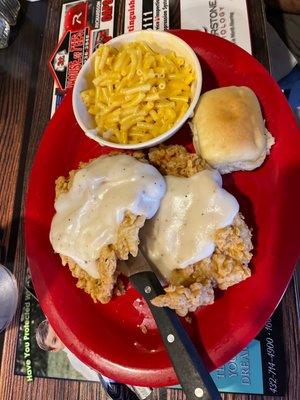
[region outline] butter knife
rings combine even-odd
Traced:
[[[137,257],[130,256],[128,261],[123,264],[121,268],[122,272],[127,275],[135,288],[145,299],[150,309],[155,320],[161,336],[181,386],[186,395],[188,400],[220,400],[221,397],[215,384],[190,338],[176,313],[168,307],[156,307],[150,301],[157,296],[165,293],[161,285],[159,280],[140,250]]]

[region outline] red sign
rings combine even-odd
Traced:
[[[88,7],[87,3],[80,3],[70,8],[67,12],[65,17],[65,21],[64,28],[65,26],[65,31],[78,31],[85,28],[87,25],[87,11]]]

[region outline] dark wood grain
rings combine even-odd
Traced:
[[[264,65],[266,69],[270,70],[270,66],[266,33],[266,27],[265,29],[266,21],[265,8],[264,1],[252,0],[247,0],[248,14],[249,20],[249,24],[251,35],[251,42],[252,52],[259,61]]]
[[[21,182],[21,189],[24,183],[18,179],[19,173],[24,167],[25,157],[21,156],[23,144],[30,135],[27,123],[32,114],[32,104],[35,98],[35,92],[36,78],[31,80],[33,69],[37,77],[37,69],[35,65],[39,61],[42,42],[41,37],[44,28],[43,23],[47,8],[45,4],[41,4],[38,9],[38,13],[29,13],[24,17],[16,39],[9,48],[0,51],[0,171],[0,205],[0,261],[9,268],[13,268],[13,260],[17,242],[21,200],[23,190],[17,190],[17,182]],[[0,355],[1,351],[4,335],[0,335]],[[38,22],[33,25],[30,19],[35,16]],[[36,51],[32,51],[35,43]]]
[[[0,52],[0,205],[0,240],[1,246],[0,261],[15,271],[14,272],[21,288],[23,284],[26,266],[22,221],[24,197],[28,175],[37,146],[50,115],[52,79],[49,73],[46,63],[56,43],[62,1],[52,0],[29,4],[26,14],[17,37],[9,49]],[[2,358],[0,366],[0,400],[103,400],[108,398],[99,384],[83,383],[50,379],[35,379],[33,383],[27,383],[25,378],[13,375],[19,314],[19,309],[13,323],[5,334]],[[294,294],[291,284],[283,299],[284,339],[287,358],[288,390],[285,400],[296,400],[300,398],[300,386],[299,333],[296,314]],[[248,0],[248,7],[252,41],[253,54],[268,68],[269,64],[266,44],[264,11],[262,1]],[[151,399],[156,400],[182,400],[186,398],[181,391],[162,389],[154,390]],[[259,400],[262,396],[224,395],[225,400]],[[265,399],[275,399],[270,396]]]

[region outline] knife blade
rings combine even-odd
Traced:
[[[130,256],[128,260],[122,264],[121,269],[123,273],[129,277],[130,281],[138,292],[143,296],[146,301],[155,320],[164,344],[174,368],[176,374],[184,392],[189,400],[220,400],[221,397],[215,384],[204,364],[199,354],[176,313],[168,307],[156,307],[150,302],[153,298],[165,292],[159,280],[148,262],[140,250],[135,258]]]

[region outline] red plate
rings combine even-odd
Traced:
[[[259,63],[242,49],[220,38],[199,32],[182,30],[174,32],[191,46],[199,56],[203,71],[204,90],[231,85],[246,85],[253,89],[260,101],[267,127],[276,139],[276,143],[263,166],[252,172],[238,172],[225,177],[225,185],[239,200],[241,209],[249,226],[253,228],[255,255],[252,262],[252,277],[218,295],[215,303],[200,310],[192,315],[192,324],[187,327],[209,370],[219,367],[244,348],[262,328],[280,300],[291,278],[300,247],[300,191],[299,187],[300,155],[300,138],[299,131],[289,106],[276,83]],[[50,122],[45,132],[32,167],[26,204],[25,217],[26,246],[29,264],[35,288],[42,307],[58,335],[69,349],[83,361],[111,378],[131,384],[157,387],[176,383],[177,380],[154,323],[146,306],[138,304],[138,293],[130,287],[124,296],[115,298],[107,305],[96,304],[81,290],[76,288],[75,281],[66,267],[62,267],[59,257],[53,253],[48,237],[50,224],[54,211],[54,181],[60,175],[65,175],[81,162],[110,151],[84,136],[77,124],[72,111],[71,96],[68,95]],[[191,148],[191,138],[189,129],[186,125],[171,141],[185,144]],[[148,326],[148,333],[144,335],[137,326],[144,321]]]

